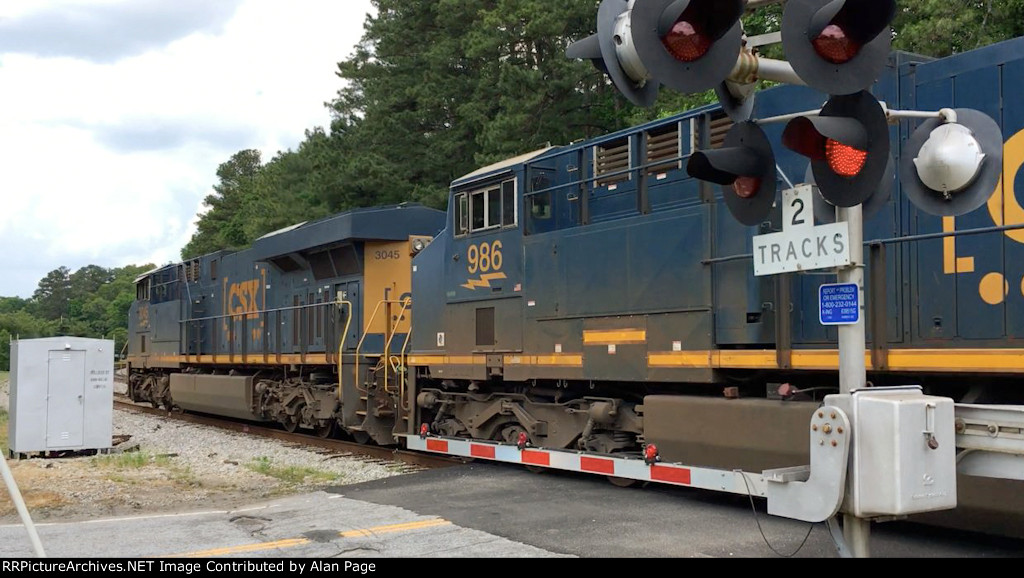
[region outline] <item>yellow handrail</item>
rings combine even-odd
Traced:
[[[381,306],[387,304],[399,304],[404,302],[396,300],[381,300],[374,309],[369,320],[365,324],[362,335],[357,345],[355,353],[355,386],[357,391],[365,392],[368,391],[360,386],[359,370],[360,350],[366,338],[369,334],[369,330]],[[385,380],[387,369],[387,350],[381,354],[385,357]],[[385,335],[387,335],[387,331],[384,331]]]
[[[340,307],[347,305],[349,313],[346,319],[345,327],[340,340],[338,348],[338,400],[342,400],[343,366],[343,350],[348,331],[350,326],[352,315],[352,306],[351,302],[338,298],[335,303]]]
[[[399,322],[393,327],[390,334],[386,340],[384,351],[385,359],[384,392],[388,392],[388,376],[387,367],[390,363],[390,351],[392,342],[394,337],[397,333],[399,325],[405,314],[411,304],[411,298],[406,298],[402,303],[402,308],[399,313],[398,318]],[[406,341],[408,341],[408,335]]]

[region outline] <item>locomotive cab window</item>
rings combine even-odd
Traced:
[[[460,237],[468,233],[468,201],[466,193],[461,193],[455,196],[455,206],[454,225],[455,235]]]
[[[464,222],[463,208],[468,204],[471,227],[471,232],[475,232],[516,226],[518,222],[514,178],[484,189],[468,193],[468,203],[464,202],[467,194],[463,193],[456,196],[456,234],[463,230],[459,225]]]
[[[530,209],[530,216],[534,219],[551,219],[551,192],[545,193],[539,193],[528,197]]]
[[[502,199],[502,225],[507,227],[516,225],[518,209],[515,196],[515,180],[509,180],[502,183],[501,191]]]

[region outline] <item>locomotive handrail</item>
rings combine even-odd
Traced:
[[[355,356],[355,387],[359,392],[367,393],[367,390],[360,387],[359,370],[359,365],[360,351],[365,340],[369,334],[369,330],[374,320],[382,305],[402,304],[406,301],[392,300],[385,300],[378,302],[364,328],[363,333],[356,347]],[[385,385],[387,374],[387,360],[386,358],[389,352],[385,351],[380,354],[385,356]],[[387,335],[387,330],[383,333]]]
[[[680,162],[691,157],[693,153],[683,155],[679,155],[675,157],[658,159],[644,164],[616,171],[603,173],[589,178],[582,179],[537,190],[524,193],[524,197],[533,196],[555,191],[566,188],[586,184],[590,185],[598,181],[635,172],[639,172],[646,169],[664,165],[675,162]],[[682,170],[680,169],[668,169],[671,170]]]
[[[988,227],[938,233],[932,233],[882,239],[876,239],[864,241],[863,246],[868,247],[878,245],[888,245],[928,240],[932,240],[963,236],[1003,232],[1024,229],[1024,223],[1019,224]],[[717,258],[705,259],[700,262],[705,265],[722,263],[753,258],[753,253],[747,253]]]
[[[405,314],[411,304],[411,298],[402,299],[402,308],[399,313],[398,318],[398,322],[391,329],[390,335],[386,339],[384,350],[385,360],[384,387],[385,394],[388,392],[388,376],[387,367],[390,363],[391,349],[391,345],[394,337],[397,333],[399,325]],[[409,340],[407,335],[405,342]]]
[[[337,302],[326,302],[322,303],[316,303],[270,309],[242,312],[244,313],[235,313],[199,318],[191,318],[179,320],[179,323],[220,320],[231,317],[232,318],[239,316],[254,316],[263,314],[280,312],[317,307],[329,306]]]
[[[203,322],[213,322],[222,320],[230,321],[233,329],[235,323],[241,321],[243,325],[243,356],[248,354],[246,346],[247,336],[244,330],[245,319],[257,318],[268,319],[268,314],[276,313],[280,317],[281,312],[314,310],[314,308],[329,308],[337,302],[326,301],[321,303],[313,303],[269,309],[258,309],[254,311],[248,311],[237,313],[231,313],[197,318],[193,317],[178,320],[178,324],[196,324],[201,328]],[[263,351],[264,358],[268,355],[266,339],[264,340]],[[215,343],[211,345],[215,355],[219,349]],[[232,339],[229,345],[233,355],[234,343]],[[280,356],[280,342],[277,343],[278,356]],[[228,335],[230,336],[234,330],[230,329]],[[215,342],[217,336],[215,330],[214,337]],[[300,345],[303,338],[300,334]],[[201,355],[197,350],[196,356]],[[186,357],[192,355],[185,353]],[[329,349],[325,346],[325,352]],[[304,349],[301,354],[305,355]],[[280,340],[280,334],[277,339]]]
[[[346,321],[344,330],[339,341],[338,352],[338,400],[341,400],[343,396],[342,392],[343,376],[343,352],[344,344],[346,340],[352,317],[352,303],[346,300],[338,298],[336,303],[341,309],[344,305],[348,305],[348,309],[349,313],[346,317]]]

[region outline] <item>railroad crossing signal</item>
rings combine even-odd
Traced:
[[[814,178],[823,198],[833,205],[841,207],[853,207],[866,201],[875,193],[885,173],[890,154],[890,142],[886,115],[878,101],[869,93],[863,91],[850,95],[832,97],[817,116],[805,116],[794,119],[785,128],[782,138],[784,146],[810,159]]]
[[[775,159],[771,144],[761,128],[749,121],[734,125],[727,134],[722,148],[695,152],[688,161],[687,172],[691,177],[721,185],[725,202],[733,216],[744,225],[756,225],[766,220],[770,213],[776,197],[777,184]]]
[[[868,89],[876,80],[887,63],[892,37],[889,26],[896,13],[896,0],[788,0],[783,16],[782,39],[786,56],[796,73],[810,86],[831,95],[845,95]]]
[[[701,92],[714,88],[725,80],[735,66],[742,47],[742,27],[740,21],[745,5],[744,0],[635,0],[632,12],[632,30],[638,56],[652,76],[662,84],[683,93]]]
[[[598,12],[597,33],[570,45],[565,54],[572,59],[588,59],[609,76],[619,92],[638,106],[651,106],[656,101],[660,83],[684,93],[704,92],[721,84],[736,64],[742,45],[742,29],[740,21],[746,3],[742,0],[602,0]]]
[[[566,56],[571,59],[590,59],[597,68],[607,74],[621,94],[638,106],[648,107],[653,105],[658,96],[659,84],[651,76],[637,55],[632,30],[628,0],[602,0],[598,12],[597,33],[572,44],[566,49]]]
[[[782,40],[790,69],[788,76],[830,95],[821,112],[792,119],[783,132],[783,145],[810,159],[812,179],[827,204],[817,203],[822,222],[830,219],[831,207],[851,208],[863,204],[868,214],[887,203],[894,171],[888,123],[897,111],[888,111],[867,91],[887,64],[891,43],[890,25],[896,13],[896,0],[787,0],[782,25]],[[598,12],[597,33],[570,45],[566,53],[569,58],[590,59],[630,101],[640,106],[652,106],[661,84],[689,94],[715,88],[724,107],[733,118],[745,118],[751,113],[751,98],[740,101],[729,95],[725,81],[740,67],[743,35],[741,20],[747,0],[602,0]],[[903,147],[899,172],[907,197],[925,212],[946,216],[959,215],[981,207],[995,189],[1001,170],[1002,140],[998,124],[979,111],[960,109],[930,116]],[[767,219],[775,200],[774,156],[765,135],[753,124],[740,122],[731,133],[724,150],[695,152],[686,166],[692,177],[722,185],[730,212],[743,224],[756,225]]]
[[[903,188],[910,200],[920,209],[930,214],[942,216],[958,216],[972,211],[984,205],[995,191],[1002,172],[1002,135],[998,124],[984,113],[969,109],[954,109],[955,120],[934,118],[922,123],[904,146],[900,172]]]
[[[874,192],[863,204],[863,218],[869,218],[878,212],[891,200],[896,171],[896,162],[890,153],[883,177]],[[835,222],[836,216],[836,207],[827,201],[817,192],[814,197],[814,213],[816,221],[823,224]],[[804,183],[817,185],[813,175],[813,166],[809,163],[805,176]]]

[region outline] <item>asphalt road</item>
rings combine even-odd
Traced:
[[[535,474],[517,466],[478,462],[254,504],[236,510],[146,514],[126,518],[38,524],[37,529],[48,556],[62,558],[205,558],[207,562],[233,558],[269,559],[430,558],[537,558],[560,557],[605,558],[838,558],[838,553],[824,526],[766,516],[762,500],[752,506],[748,498],[692,489],[651,485],[640,488],[618,488],[600,477],[554,472]],[[873,524],[870,545],[873,558],[999,558],[1024,556],[1024,542],[905,523]],[[34,555],[24,527],[19,525],[0,526],[0,558],[29,558]]]
[[[839,557],[825,526],[766,516],[763,501],[755,501],[756,514],[748,498],[698,490],[652,485],[640,488],[619,488],[600,477],[557,472],[531,473],[520,467],[480,462],[336,489],[347,498],[410,509],[421,515],[439,516],[456,524],[551,552],[584,557],[797,557],[822,558]],[[1024,557],[1024,541],[939,529],[905,522],[873,523],[870,544],[871,557]]]

